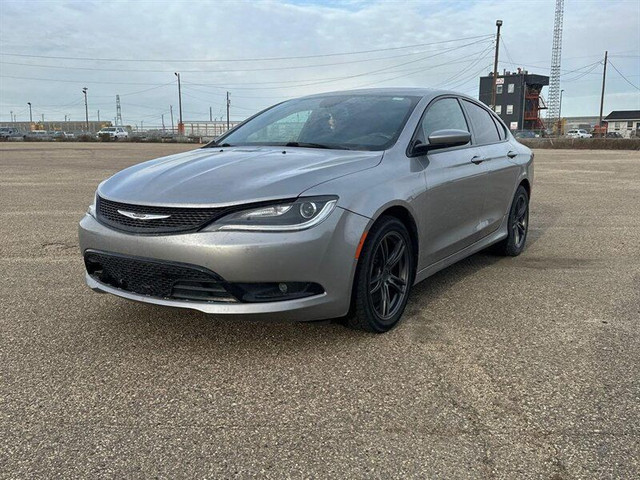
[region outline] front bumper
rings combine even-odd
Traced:
[[[337,207],[325,221],[313,228],[298,232],[277,233],[273,232],[201,232],[158,236],[134,235],[114,230],[103,225],[90,215],[86,215],[79,224],[79,239],[81,251],[94,250],[201,266],[216,273],[229,282],[240,283],[275,282],[313,282],[322,285],[326,293],[298,299],[259,303],[200,302],[153,297],[119,289],[99,282],[92,275],[86,274],[87,285],[94,290],[110,293],[124,298],[153,304],[193,309],[212,314],[245,316],[257,318],[299,320],[308,321],[341,316],[347,313],[350,304],[351,290],[356,263],[355,254],[359,240],[370,219]]]

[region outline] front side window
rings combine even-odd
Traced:
[[[393,145],[403,129],[409,116],[421,97],[394,95],[353,95],[345,94],[320,96],[286,101],[259,114],[231,132],[209,145],[254,146],[262,145],[285,146],[301,146],[361,150],[384,150]]]
[[[515,85],[516,84],[508,84],[508,93],[514,93]]]
[[[632,121],[628,121],[627,124],[627,129],[631,130],[633,127],[633,123]]]
[[[450,129],[469,131],[464,115],[458,102],[455,98],[445,98],[436,101],[429,106],[423,118],[416,139],[423,143],[428,143],[429,136],[434,132],[440,130],[452,130]]]
[[[495,113],[497,114],[501,114],[501,105],[496,105],[494,108]]]
[[[479,144],[485,144],[498,142],[500,139],[496,125],[493,120],[491,114],[483,108],[472,102],[465,100],[463,100],[466,109],[469,115],[473,128],[476,141]]]
[[[496,93],[498,94],[502,94],[503,92],[503,85],[496,85]]]
[[[513,105],[507,105],[506,112],[506,113],[510,115],[511,114],[513,114]]]

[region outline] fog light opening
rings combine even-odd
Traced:
[[[236,296],[243,302],[251,303],[277,301],[291,300],[320,294],[324,293],[324,289],[317,283],[305,282],[275,282],[273,283],[242,283],[228,284],[228,289],[234,291]]]

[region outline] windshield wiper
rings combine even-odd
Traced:
[[[213,142],[206,146],[206,148],[221,147],[232,147],[232,145],[228,143],[225,143],[219,144],[215,142]]]
[[[317,143],[301,142],[297,142],[291,141],[293,142],[288,142],[283,146],[290,147],[313,148],[327,149],[331,149],[350,150],[349,148],[342,146],[334,146]]]

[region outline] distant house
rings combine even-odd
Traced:
[[[615,132],[626,138],[635,137],[640,137],[640,110],[626,110],[624,111],[613,111],[604,119],[607,123],[607,133]]]

